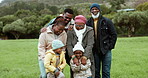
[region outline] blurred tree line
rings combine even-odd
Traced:
[[[38,38],[38,37],[40,33],[40,29],[46,25],[50,20],[58,15],[63,12],[65,8],[70,8],[74,10],[74,16],[80,14],[84,15],[85,16],[88,18],[91,16],[89,6],[90,8],[91,3],[86,1],[85,3],[82,3],[70,5],[50,5],[46,3],[42,3],[38,1],[34,0],[35,1],[26,1],[28,2],[22,1],[16,1],[5,5],[0,7],[0,37],[7,36],[8,38],[8,39],[29,38]],[[133,12],[116,12],[116,10],[123,8],[120,6],[125,5],[125,1],[123,0],[116,0],[112,1],[106,0],[111,6],[111,7],[106,6],[105,4],[101,4],[101,6],[102,14],[107,17],[113,20],[114,23],[116,28],[119,35],[117,36],[121,36],[125,35],[127,36],[144,35],[148,35],[148,28],[145,27],[148,25],[148,2],[143,2],[145,3],[140,4],[135,7],[137,10]],[[6,1],[8,0],[3,0]]]

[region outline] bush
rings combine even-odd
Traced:
[[[144,2],[146,3],[140,4],[135,8],[140,11],[144,11],[148,10],[148,2]]]

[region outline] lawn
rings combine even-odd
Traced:
[[[21,39],[19,40],[0,40],[0,78],[39,78],[40,72],[39,73],[37,54],[38,54],[37,49],[38,40],[36,39]],[[113,55],[112,59],[111,78],[148,78],[148,37],[132,37],[130,38],[118,38],[116,46],[114,50],[112,50],[112,55]],[[68,78],[70,77],[69,66],[68,66],[64,69],[64,73],[66,76],[66,78]]]

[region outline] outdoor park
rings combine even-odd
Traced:
[[[38,39],[41,32],[40,31],[41,28],[47,26],[48,22],[55,17],[61,13],[62,13],[65,8],[70,8],[74,10],[74,16],[79,14],[84,15],[87,19],[91,16],[89,7],[93,3],[99,3],[102,11],[102,15],[112,20],[116,29],[118,37],[115,47],[112,51],[111,78],[148,78],[148,42],[148,27],[147,29],[148,21],[148,1],[146,0],[91,0],[87,0],[83,1],[79,0],[62,0],[62,2],[53,0],[2,0],[0,4],[0,78],[39,78],[40,74],[38,59]],[[67,65],[64,69],[64,73],[66,78],[70,78],[70,67]]]
[[[21,39],[19,40],[0,40],[0,75],[1,73],[0,78],[38,78],[40,74],[37,55],[38,54],[37,49],[38,40],[36,39]],[[147,49],[148,43],[148,37],[133,37],[131,38],[118,38],[117,43],[115,48],[112,52],[112,63],[111,74],[111,78],[147,78],[148,76],[148,57],[147,59],[148,53],[148,47]],[[68,64],[64,70],[64,74],[66,75],[66,78],[70,78],[70,74],[69,67]]]

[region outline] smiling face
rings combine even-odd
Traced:
[[[53,26],[53,30],[54,34],[59,35],[64,31],[65,27],[64,25],[59,25],[61,24]]]
[[[83,52],[80,50],[76,50],[75,52],[74,50],[74,55],[75,55],[77,59],[79,59],[83,56]]]
[[[97,15],[100,11],[98,8],[94,7],[91,9],[91,13],[94,15]]]
[[[64,16],[65,22],[67,25],[71,20],[73,16],[74,15],[67,12],[65,14],[64,12],[63,18]]]

